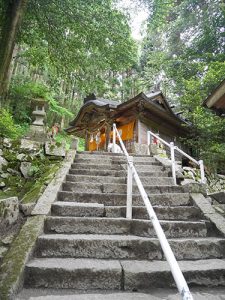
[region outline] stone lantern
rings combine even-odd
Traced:
[[[40,126],[44,126],[44,119],[46,115],[45,109],[46,105],[46,101],[43,99],[36,99],[32,101],[34,107],[34,111],[32,113],[32,117],[33,115],[35,119],[32,125]]]
[[[34,119],[33,123],[30,125],[30,129],[29,133],[27,137],[32,140],[43,143],[46,141],[47,137],[46,129],[45,127],[44,120],[46,116],[46,114],[45,110],[47,107],[47,103],[45,100],[45,99],[40,98],[38,99],[33,99],[32,102],[32,106],[34,110],[33,109],[32,115]]]

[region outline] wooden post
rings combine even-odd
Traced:
[[[110,144],[110,139],[111,125],[107,124],[105,130],[106,137],[105,148],[106,153],[107,152],[108,146],[109,142]]]
[[[85,133],[85,151],[88,151],[89,149],[89,135],[87,131]]]

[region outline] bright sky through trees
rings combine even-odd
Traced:
[[[149,14],[147,8],[143,5],[137,5],[136,1],[128,0],[122,0],[118,3],[117,7],[118,7],[124,11],[125,10],[130,16],[130,24],[132,32],[132,36],[135,40],[139,40],[143,39],[144,34],[145,30],[145,22],[147,19]]]

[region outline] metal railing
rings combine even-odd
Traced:
[[[202,184],[205,183],[205,176],[203,160],[199,160],[199,161],[196,160],[192,157],[179,148],[180,147],[175,146],[173,142],[168,143],[157,135],[150,131],[147,132],[147,134],[148,152],[150,155],[150,152],[149,148],[151,143],[152,137],[151,139],[152,136],[156,138],[158,140],[165,145],[170,148],[171,161],[172,175],[174,182],[175,186],[177,184],[176,179],[176,167],[175,154],[175,150],[193,162],[200,167],[200,171],[201,181]]]
[[[185,279],[182,273],[174,255],[169,244],[158,219],[150,202],[150,201],[137,172],[133,164],[133,157],[129,156],[124,144],[118,131],[115,124],[113,124],[113,152],[115,151],[116,137],[117,136],[119,140],[122,149],[126,157],[127,161],[128,174],[127,177],[127,203],[126,216],[128,219],[132,219],[132,178],[134,177],[138,188],[147,210],[150,219],[154,228],[164,254],[169,265],[174,279],[180,294],[181,294],[183,300],[194,300],[191,294]]]

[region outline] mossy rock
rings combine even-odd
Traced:
[[[42,177],[39,178],[32,187],[24,196],[21,201],[21,203],[25,204],[32,203],[36,202],[39,198],[43,192],[46,187],[46,186],[53,178],[55,174],[58,170],[60,166],[60,164],[53,164],[55,165],[51,165],[51,167],[47,169],[42,176]]]
[[[12,162],[17,161],[17,153],[13,151],[11,151],[8,149],[4,149],[3,152],[3,156],[8,162]]]
[[[0,268],[0,290],[1,300],[6,300],[13,299],[13,297],[17,292],[20,287],[21,287],[22,283],[25,266],[34,249],[36,241],[38,237],[43,231],[44,222],[45,216],[36,216],[34,217],[30,217],[21,229],[17,237],[13,241],[9,250],[4,257],[2,264]]]

